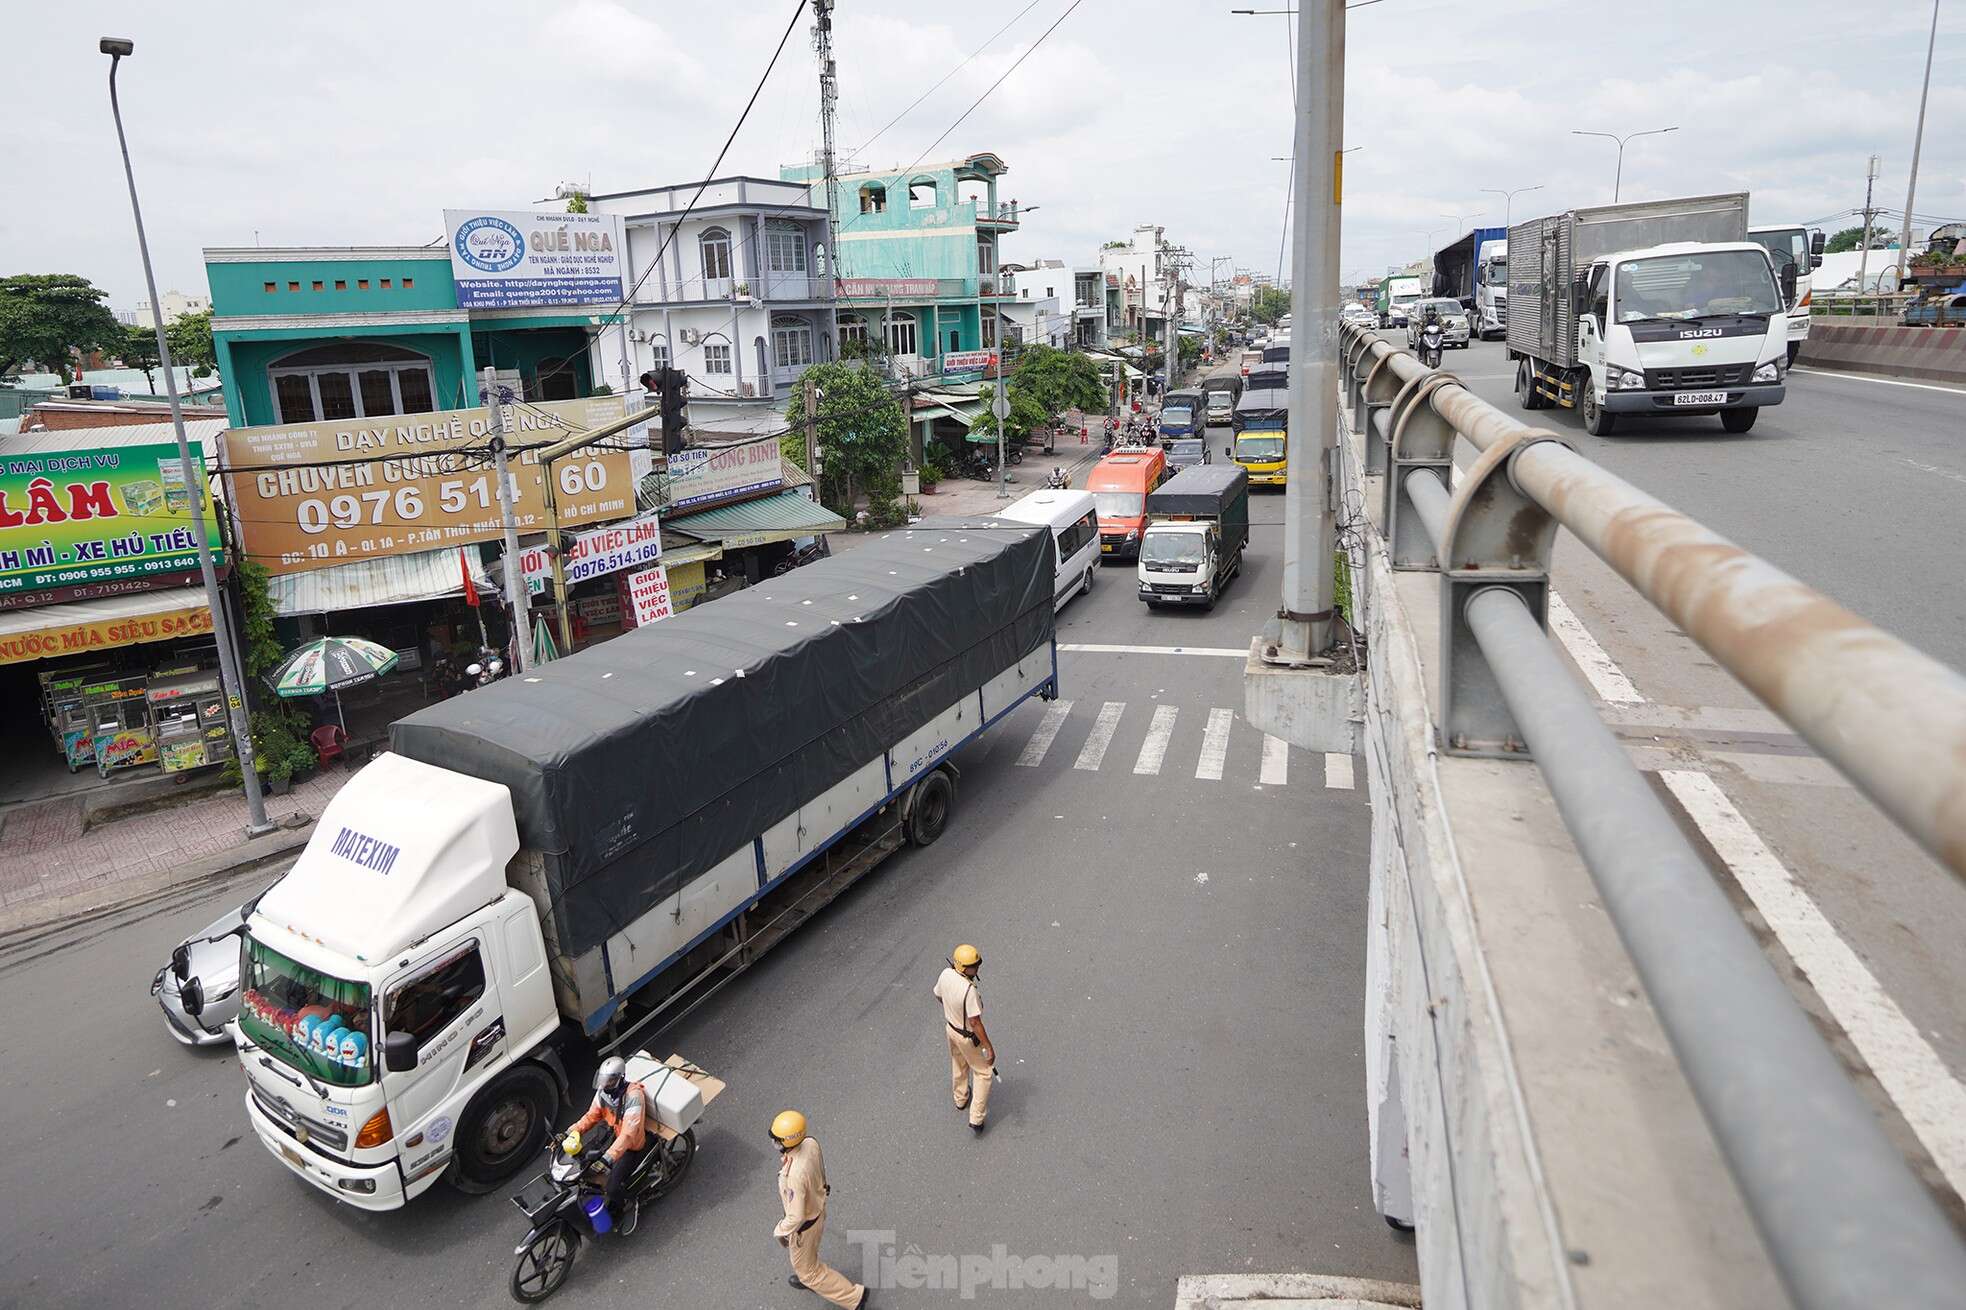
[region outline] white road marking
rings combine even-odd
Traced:
[[[1956,395],[1966,395],[1966,389],[1927,383],[1882,378],[1847,372],[1819,369],[1807,366],[1791,367],[1790,372],[1843,380],[1866,382],[1876,384],[1927,390]]]
[[[1072,701],[1060,700],[1052,703],[1045,711],[1040,723],[1027,742],[1015,763],[1019,766],[1034,767],[1041,763],[1072,708]]]
[[[1214,708],[1209,711],[1200,757],[1195,774],[1197,780],[1222,780],[1233,713],[1225,708]]]
[[[1100,768],[1124,710],[1125,702],[1105,702],[1095,721],[1093,728],[1074,765],[1077,770],[1096,771]]]
[[[1659,775],[1714,848],[1857,1049],[1954,1190],[1966,1196],[1966,1090],[1784,866],[1710,777],[1695,771],[1666,770]]]
[[[1966,483],[1966,474],[1913,460],[1900,457],[1897,462],[1921,471],[1933,474],[1954,481]]]
[[[1248,648],[1231,648],[1065,643],[1060,643],[1057,648],[1060,652],[1203,656],[1246,659],[1249,653]]]
[[[1642,704],[1646,699],[1629,680],[1617,664],[1589,632],[1557,592],[1553,588],[1549,595],[1549,624],[1552,631],[1577,665],[1601,700],[1616,704]]]
[[[1264,734],[1260,779],[1262,785],[1286,786],[1288,778],[1288,743],[1272,735]]]
[[[1325,757],[1325,786],[1329,789],[1353,789],[1355,785],[1353,760],[1350,755],[1327,753]]]
[[[1159,704],[1154,711],[1146,738],[1142,746],[1133,770],[1136,775],[1153,776],[1160,772],[1178,715],[1177,707]]]

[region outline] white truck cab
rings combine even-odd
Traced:
[[[1475,317],[1475,333],[1481,340],[1506,336],[1508,285],[1508,244],[1506,240],[1491,240],[1481,245],[1476,262]]]
[[[265,1147],[321,1190],[362,1209],[393,1210],[455,1168],[465,1184],[489,1185],[512,1171],[515,1158],[541,1149],[558,1096],[555,1071],[539,1063],[513,1067],[516,1053],[531,1052],[560,1026],[538,911],[530,897],[508,885],[505,868],[520,846],[506,787],[386,753],[359,772],[333,799],[293,871],[266,893],[245,925],[241,1008],[235,1034],[250,1122]]]
[[[1788,333],[1785,299],[1765,250],[1756,243],[1713,244],[1684,242],[1615,253],[1593,262],[1586,275],[1577,328],[1577,359],[1589,372],[1588,393],[1578,400],[1588,429],[1594,436],[1610,432],[1622,415],[1720,415],[1726,431],[1745,432],[1761,409],[1784,399]]]

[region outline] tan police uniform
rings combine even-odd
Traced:
[[[992,1066],[985,1058],[981,1045],[972,1035],[970,1020],[982,1016],[982,1007],[976,982],[952,967],[945,967],[934,988],[934,995],[941,1003],[951,1064],[953,1099],[958,1110],[967,1107],[971,1125],[984,1124],[992,1081]]]
[[[790,1151],[782,1152],[778,1188],[785,1214],[774,1230],[777,1237],[788,1239],[792,1271],[807,1288],[837,1306],[850,1308],[860,1306],[866,1290],[820,1260],[818,1253],[825,1220],[826,1182],[820,1147],[816,1140],[808,1136]]]

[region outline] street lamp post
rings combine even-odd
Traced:
[[[237,656],[209,542],[201,523],[194,523],[192,533],[196,542],[205,599],[212,615],[219,657],[221,678],[240,765],[248,814],[247,835],[252,838],[274,830],[267,818],[259,783]],[[101,38],[98,49],[110,57],[109,91],[151,308],[159,360],[166,381],[167,397],[181,466],[188,483],[193,469],[156,280],[149,253],[120,109],[116,77],[121,58],[133,55],[134,43],[127,38]],[[193,514],[198,515],[200,503],[194,495]]]
[[[1915,199],[1919,159],[1926,111],[1940,0],[1935,0],[1918,115],[1911,163],[1909,183],[1897,263],[1898,285],[1902,288],[1911,236],[1912,212]],[[1867,243],[1869,233],[1864,234]]]
[[[1572,130],[1572,134],[1600,137],[1613,140],[1618,145],[1617,170],[1614,179],[1614,203],[1618,201],[1621,190],[1622,157],[1626,143],[1641,136],[1670,133],[1678,130],[1677,125],[1660,129],[1653,129],[1631,133],[1621,137],[1611,133],[1592,131]]]
[[[1485,193],[1505,195],[1505,229],[1512,225],[1512,201],[1514,195],[1526,193],[1544,188],[1542,183],[1534,186],[1524,187],[1506,191],[1494,188],[1480,188]]]

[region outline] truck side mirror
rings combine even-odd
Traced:
[[[1796,295],[1798,276],[1797,267],[1792,263],[1784,263],[1780,279],[1785,302],[1793,302]]]
[[[405,1072],[415,1069],[418,1063],[418,1040],[414,1034],[402,1031],[390,1031],[385,1035],[383,1053],[385,1070],[392,1072]]]
[[[1823,263],[1823,256],[1819,253],[1812,253],[1811,257],[1811,267],[1812,271],[1821,267]]]
[[[187,1015],[195,1019],[200,1015],[205,1007],[205,1000],[201,981],[195,977],[181,982],[179,997],[181,1007]]]
[[[1812,256],[1820,256],[1824,251],[1826,243],[1826,235],[1822,230],[1811,231],[1810,242],[1810,251]]]

